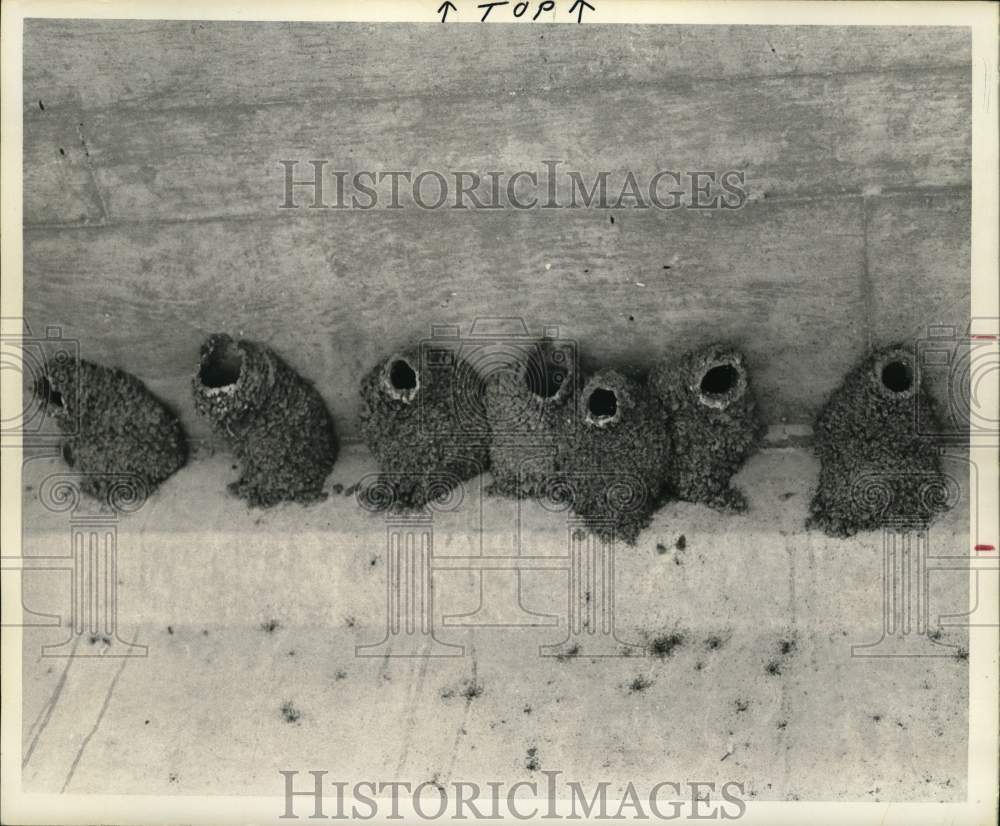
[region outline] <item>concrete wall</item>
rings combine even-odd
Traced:
[[[346,435],[354,434],[359,375],[381,354],[429,334],[432,323],[469,326],[478,316],[520,316],[532,332],[557,323],[592,362],[643,367],[666,351],[725,336],[746,346],[769,420],[803,424],[869,344],[918,334],[929,323],[965,324],[969,315],[970,61],[968,34],[959,30],[580,26],[401,26],[29,21],[25,34],[25,308],[34,332],[59,324],[88,358],[132,370],[179,410],[196,437],[206,432],[191,410],[189,381],[203,336],[220,329],[268,342],[317,383]],[[238,470],[225,454],[189,464],[140,511],[117,522],[121,639],[148,646],[148,657],[118,659],[82,634],[66,663],[42,656],[42,646],[66,639],[67,628],[33,627],[25,633],[24,772],[29,791],[278,794],[279,768],[330,767],[340,776],[426,780],[539,779],[526,757],[573,780],[644,786],[670,778],[745,782],[749,799],[961,801],[967,793],[969,638],[960,626],[943,630],[937,657],[853,657],[852,646],[877,641],[884,617],[882,536],[872,531],[845,542],[803,530],[818,459],[795,448],[760,451],[735,480],[751,501],[747,514],[725,517],[698,505],[671,502],[616,563],[616,631],[639,646],[669,631],[684,640],[668,657],[540,657],[538,646],[566,639],[572,523],[532,502],[482,498],[473,479],[461,510],[435,515],[435,628],[466,657],[356,656],[385,632],[389,523],[345,497],[252,513],[223,491]],[[328,158],[337,169],[531,170],[554,158],[585,174],[745,169],[751,199],[741,210],[282,210],[282,158]],[[40,457],[26,463],[23,490],[26,558],[66,556],[70,515],[46,506],[41,489],[62,462]],[[70,617],[68,573],[25,573],[25,606]],[[968,608],[968,574],[957,569],[931,578],[930,621]],[[965,498],[933,531],[934,553],[959,559],[971,545]],[[483,578],[475,556],[567,559],[566,568],[503,578]],[[377,469],[365,450],[345,449],[327,484],[345,487]],[[517,628],[523,609],[557,616],[560,627]],[[486,616],[446,626],[442,617],[472,613],[481,599]],[[285,702],[301,710],[301,721],[282,717]],[[784,640],[796,651],[777,662]]]
[[[746,347],[770,421],[805,424],[845,370],[870,344],[919,334],[929,323],[966,324],[969,315],[970,41],[964,30],[828,28],[271,24],[37,20],[26,23],[24,53],[25,309],[33,330],[59,324],[90,359],[132,370],[179,410],[195,437],[207,432],[192,412],[188,383],[202,337],[218,329],[265,341],[316,382],[347,438],[356,433],[357,383],[365,368],[387,351],[428,335],[432,324],[470,325],[478,316],[520,316],[532,332],[557,323],[592,362],[643,368],[664,352],[723,336]],[[284,159],[316,159],[345,170],[540,170],[552,158],[590,178],[603,169],[620,182],[626,171],[746,170],[749,201],[741,210],[319,210],[281,210]]]

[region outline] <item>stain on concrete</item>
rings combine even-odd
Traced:
[[[675,650],[682,646],[685,642],[685,636],[677,631],[657,636],[649,642],[648,649],[651,654],[661,659],[664,659],[672,656]]]
[[[627,690],[629,694],[634,694],[643,692],[653,685],[653,681],[642,675],[637,675],[627,686]]]
[[[705,648],[711,651],[715,651],[721,649],[725,643],[725,639],[721,636],[717,634],[713,634],[706,638],[704,642]]]
[[[772,676],[779,676],[783,673],[783,669],[787,659],[793,655],[797,649],[797,644],[795,640],[791,639],[781,639],[776,646],[778,656],[771,658],[765,667],[765,672]]]
[[[442,689],[439,694],[440,698],[444,700],[452,699],[456,696],[461,696],[469,703],[484,693],[485,689],[475,678],[471,679],[463,679],[458,686],[449,686]]]
[[[580,647],[578,644],[574,644],[562,653],[556,655],[556,661],[565,661],[579,657]]]
[[[469,681],[461,693],[464,698],[470,701],[480,696],[484,693],[484,689],[481,685],[474,681]]]

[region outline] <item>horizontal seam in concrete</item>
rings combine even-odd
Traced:
[[[332,214],[366,212],[374,214],[391,212],[386,209],[359,210],[351,209],[312,209],[280,210],[276,205],[274,213],[253,213],[234,215],[210,215],[185,218],[153,218],[137,220],[86,221],[69,223],[47,222],[28,222],[21,224],[24,232],[41,233],[50,230],[85,230],[232,222],[239,223],[266,223],[290,220],[295,217],[305,217],[309,220],[321,220]],[[967,183],[910,187],[888,187],[880,191],[878,195],[865,195],[864,190],[828,191],[810,194],[795,194],[768,193],[765,197],[749,199],[745,208],[771,204],[781,205],[830,201],[849,201],[853,199],[943,195],[969,193],[971,185]],[[617,212],[634,213],[669,212],[651,208],[645,210],[569,209],[567,214],[581,214],[586,211],[603,214]],[[532,214],[540,210],[470,210],[460,212],[484,212],[492,214],[515,213]],[[390,211],[396,214],[427,212],[415,206],[411,209]],[[431,212],[456,212],[450,209],[440,209]],[[545,210],[551,214],[555,210]]]
[[[585,92],[601,92],[666,88],[671,83],[688,83],[738,85],[793,78],[807,80],[858,77],[934,73],[950,74],[967,73],[971,92],[971,63],[956,64],[915,64],[903,66],[827,72],[794,72],[754,75],[718,76],[670,75],[654,80],[630,81],[626,79],[613,83],[587,83],[544,88],[527,87],[493,90],[489,92],[446,92],[441,90],[407,94],[379,96],[370,95],[338,96],[338,104],[348,105],[448,99],[454,101],[488,99],[492,96],[509,96],[511,92],[544,98],[556,94],[577,94]],[[157,95],[151,95],[130,105],[119,103],[88,107],[75,100],[65,105],[74,112],[92,114],[113,112],[146,115],[157,113],[252,112],[263,109],[285,107],[298,109],[319,105],[310,97],[292,97],[279,100],[241,103],[165,106],[155,106]],[[47,115],[38,109],[37,102],[32,106],[26,103],[22,109],[25,122],[44,119]],[[48,113],[59,112],[58,102],[45,109]]]

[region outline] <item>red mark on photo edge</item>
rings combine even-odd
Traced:
[[[997,336],[991,335],[971,335],[970,338],[978,340],[986,340],[993,341],[997,340]]]
[[[986,544],[978,544],[974,546],[975,552],[992,552],[996,548],[992,545]]]

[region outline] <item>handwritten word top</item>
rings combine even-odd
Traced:
[[[585,11],[596,11],[596,7],[585,0],[566,0],[562,3],[558,3],[554,0],[540,0],[534,3],[527,0],[490,0],[476,4],[474,8],[469,4],[464,4],[461,10],[450,0],[446,0],[438,7],[437,12],[442,22],[478,19],[480,23],[489,20],[500,21],[506,18],[536,20],[543,14],[552,13],[554,18],[564,16],[579,23],[583,22]]]

